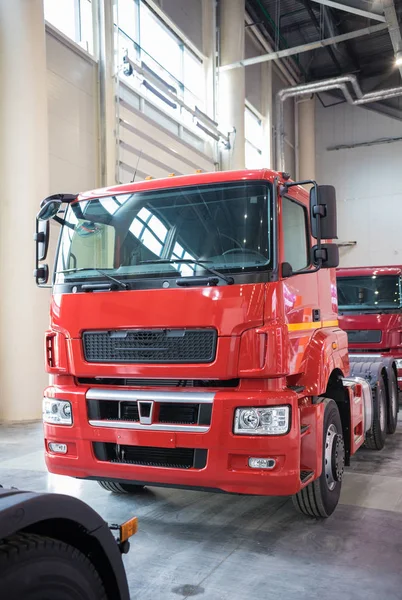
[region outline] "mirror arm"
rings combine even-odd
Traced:
[[[70,223],[66,222],[64,218],[63,220],[60,216],[55,215],[52,219],[56,222],[60,224],[61,226],[65,226],[64,225],[73,230],[75,230],[75,226]]]

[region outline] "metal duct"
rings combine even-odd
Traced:
[[[352,74],[320,81],[314,83],[304,84],[284,89],[279,91],[276,98],[276,155],[277,171],[285,171],[285,159],[284,102],[289,98],[299,96],[312,95],[316,93],[330,91],[336,89],[341,90],[347,102],[352,105],[360,105],[379,101],[400,96],[402,96],[402,86],[363,94],[356,77]],[[352,96],[347,84],[352,86],[356,96],[355,100]]]

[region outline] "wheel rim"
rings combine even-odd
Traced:
[[[382,392],[381,388],[379,388],[379,400],[378,404],[379,416],[381,431],[385,431],[386,425],[386,413],[384,409],[384,396]]]
[[[343,436],[337,432],[336,424],[331,424],[328,428],[326,435],[325,446],[325,453],[324,457],[325,461],[325,477],[327,486],[330,491],[334,490],[336,483],[341,481],[343,476],[345,461]]]

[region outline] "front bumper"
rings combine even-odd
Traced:
[[[141,425],[134,429],[118,424],[112,427],[90,425],[88,417],[86,395],[89,388],[84,386],[53,386],[46,389],[45,396],[69,401],[72,405],[73,425],[69,427],[44,423],[46,462],[49,472],[80,478],[107,479],[171,486],[204,488],[236,493],[274,496],[294,494],[302,488],[300,477],[301,468],[300,459],[301,448],[299,412],[296,393],[290,391],[280,392],[246,392],[219,390],[214,393],[212,416],[207,432],[199,432],[170,430],[164,431],[142,430]],[[97,459],[93,446],[95,442],[141,447],[202,449],[208,451],[204,468],[176,468],[130,464]],[[253,436],[233,434],[233,422],[235,409],[242,406],[262,406],[289,405],[291,409],[291,424],[289,433],[281,436]],[[276,466],[271,470],[251,469],[248,465],[249,457],[273,458]],[[49,442],[66,443],[68,450],[66,454],[60,455],[49,451]]]

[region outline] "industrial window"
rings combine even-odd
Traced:
[[[204,68],[202,60],[191,51],[186,45],[150,8],[143,0],[118,0],[115,15],[115,24],[117,28],[117,50],[116,57],[120,68],[125,54],[142,68],[145,76],[135,72],[130,80],[151,101],[169,111],[180,113],[183,118],[189,120],[190,115],[169,97],[166,92],[170,90],[192,108],[196,106],[203,111],[205,104],[205,93]]]
[[[258,169],[264,167],[262,154],[263,144],[263,125],[262,120],[250,106],[245,106],[245,164],[247,169]]]
[[[44,12],[45,20],[55,27],[82,47],[91,54],[93,54],[93,7],[92,0],[44,0]]]
[[[300,204],[284,196],[282,202],[282,222],[284,246],[284,261],[290,264],[294,272],[296,272],[307,267],[309,263],[307,239],[307,216],[306,209]]]

